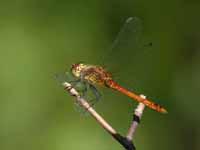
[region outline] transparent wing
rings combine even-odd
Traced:
[[[67,72],[60,72],[62,73],[58,73],[54,74],[54,78],[59,84],[63,84],[65,82],[69,82],[77,80],[75,77],[73,77],[71,73]]]
[[[71,73],[67,72],[64,72],[60,73],[56,73],[54,76],[55,80],[61,85],[65,82],[69,82],[72,86],[74,88],[78,91],[81,96],[87,100],[90,105],[94,107],[94,104],[99,101],[101,95],[100,94],[94,86],[92,85],[87,85],[86,83],[82,82],[73,76]],[[76,101],[74,107],[76,111],[84,115],[84,116],[88,116],[89,114],[81,105],[81,104]],[[89,91],[88,89],[87,91],[88,87],[89,86]]]
[[[123,58],[124,53],[128,52],[135,51],[139,48],[139,40],[141,36],[142,30],[142,23],[140,19],[136,17],[131,17],[127,19],[122,27],[119,32],[111,47],[104,53],[107,54],[102,57],[102,62],[103,64],[111,66],[115,68],[118,65],[115,65],[121,62],[127,61],[128,60]],[[111,57],[112,55],[112,59]]]
[[[117,49],[134,48],[134,47],[136,48],[138,47],[138,43],[141,36],[142,30],[142,23],[140,19],[136,17],[131,17],[127,19],[121,29],[113,43],[111,47],[111,49]]]
[[[146,76],[143,77],[145,70],[148,70],[148,66],[151,66],[152,57],[151,48],[152,47],[147,44],[142,42],[142,22],[139,18],[135,17],[129,17],[125,22],[113,43],[110,49],[104,51],[103,58],[100,64],[104,64],[103,65],[107,70],[113,74],[114,79],[118,81],[121,85],[131,89],[133,89],[133,86],[139,88],[137,89],[141,89],[142,85],[142,82],[146,81],[145,80]]]

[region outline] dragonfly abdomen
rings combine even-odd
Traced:
[[[107,80],[106,83],[107,86],[113,89],[118,91],[123,94],[124,94],[140,102],[141,102],[152,109],[162,113],[167,113],[167,112],[163,107],[158,104],[151,101],[147,99],[145,99],[141,97],[133,92],[126,89],[121,86],[113,80]]]

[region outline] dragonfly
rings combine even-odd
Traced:
[[[166,109],[160,105],[150,100],[140,96],[131,90],[128,89],[122,86],[116,81],[112,75],[103,65],[87,64],[81,62],[79,63],[75,63],[71,65],[70,72],[74,79],[74,80],[69,82],[76,86],[77,84],[81,84],[83,88],[82,88],[81,92],[83,97],[87,91],[88,87],[92,92],[95,97],[96,101],[98,101],[101,97],[101,93],[97,90],[96,86],[103,86],[110,89],[117,91],[129,97],[134,100],[136,100],[144,104],[148,107],[158,112],[163,113],[167,113]],[[111,47],[111,54],[117,52],[112,50],[118,45],[122,45],[120,46],[127,44],[127,41],[132,44],[137,44],[137,39],[138,41],[137,35],[135,35],[138,31],[140,27],[140,21],[141,20],[136,17],[129,17],[125,22],[116,39],[113,43]],[[123,50],[124,52],[127,50]]]

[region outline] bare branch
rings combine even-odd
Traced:
[[[76,98],[77,99],[75,99],[78,104],[79,104],[89,112],[97,121],[105,130],[111,134],[116,134],[117,132],[102,118],[89,104],[85,99],[81,97],[79,93],[73,88],[72,88],[71,84],[67,83],[69,82],[64,82],[63,85],[68,92],[73,96]]]
[[[145,107],[145,105],[143,103],[139,103],[137,107],[134,112],[133,119],[131,124],[126,135],[126,138],[130,141],[132,141],[134,136],[135,131],[137,127],[140,122],[141,116],[142,118],[143,111]],[[140,96],[145,99],[146,97],[147,96],[141,95]]]
[[[138,124],[137,120],[136,118],[138,117],[140,119],[144,108],[145,107],[144,104],[140,103],[135,111],[134,116],[137,116],[137,117],[134,117],[133,122],[130,127],[126,136],[126,137],[121,136],[120,134],[116,132],[116,130],[109,125],[98,113],[94,110],[84,98],[82,98],[80,94],[72,87],[70,83],[66,82],[65,82],[62,84],[67,91],[75,98],[76,103],[80,104],[80,106],[81,106],[91,114],[97,121],[107,132],[113,136],[115,140],[116,140],[127,150],[135,150],[135,147],[133,143],[132,142],[132,138],[136,128]]]

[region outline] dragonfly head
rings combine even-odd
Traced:
[[[80,77],[81,73],[81,71],[87,66],[85,64],[81,63],[75,63],[77,64],[72,64],[71,66],[71,70],[72,74],[76,77]]]

